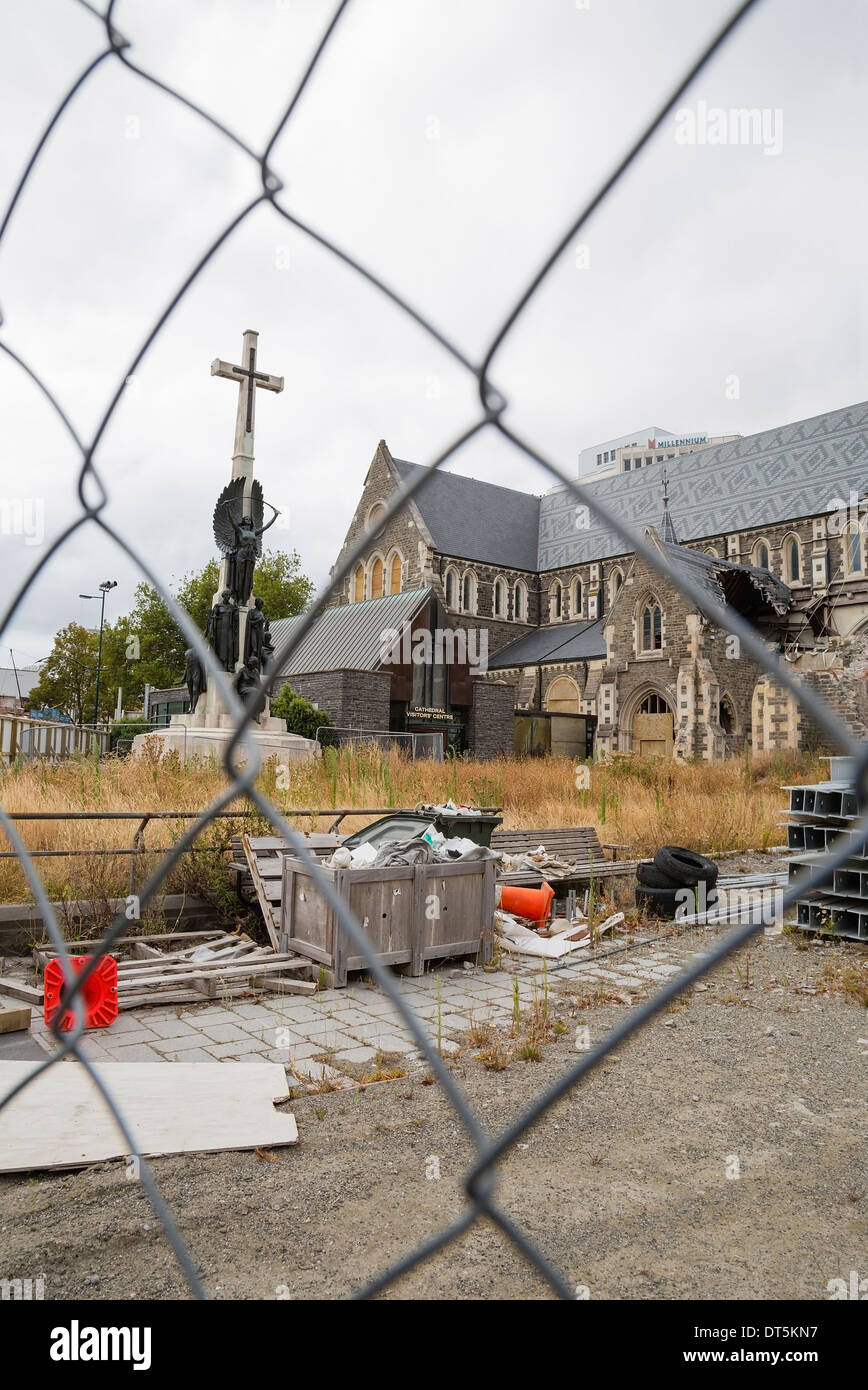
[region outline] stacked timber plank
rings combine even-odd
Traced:
[[[118,958],[118,1008],[127,1009],[148,1005],[197,1002],[257,991],[302,994],[315,993],[316,984],[299,976],[310,974],[310,962],[296,953],[282,953],[258,945],[246,936],[218,931],[205,931],[140,937],[121,937],[114,943],[110,954]],[[41,1004],[42,990],[20,981],[1,978],[0,992]],[[40,975],[57,952],[52,943],[33,947],[34,962]],[[99,946],[99,942],[65,942],[69,954],[83,956]]]

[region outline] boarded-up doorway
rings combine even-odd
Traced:
[[[553,713],[578,715],[580,711],[578,686],[570,677],[560,676],[553,681],[548,688],[545,698],[545,709]]]
[[[663,697],[656,694],[650,694],[643,699],[633,718],[632,731],[633,750],[644,756],[672,757],[674,748],[674,723],[671,708]]]

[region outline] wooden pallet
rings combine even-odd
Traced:
[[[310,961],[294,953],[279,953],[258,945],[245,936],[221,932],[204,932],[142,938],[121,938],[114,944],[112,955],[122,952],[130,958],[118,959],[118,1008],[125,1009],[145,1005],[192,1002],[247,993],[252,989],[284,993],[311,994],[317,989],[313,981],[297,978],[297,972],[310,973]],[[33,947],[34,958],[40,972],[58,952],[52,944]],[[73,954],[87,954],[97,943],[67,942],[67,947]],[[190,943],[171,953],[153,943],[159,941],[164,944],[182,938]],[[204,947],[208,952],[207,959],[201,956]],[[8,985],[0,980],[0,991]]]
[[[242,850],[251,875],[270,941],[275,951],[280,950],[281,910],[283,886],[282,863],[286,856],[294,856],[295,852],[281,836],[250,836],[245,834],[240,837]],[[327,855],[340,843],[341,836],[323,833],[306,836],[306,843],[320,857]]]

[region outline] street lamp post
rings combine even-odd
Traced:
[[[101,613],[99,634],[98,655],[93,723],[95,730],[98,723],[98,707],[103,636],[105,601],[107,592],[117,586],[117,581],[105,581],[98,586],[101,592]],[[99,595],[80,594],[80,598],[97,599]]]

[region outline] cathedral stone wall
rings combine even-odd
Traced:
[[[289,684],[294,691],[328,714],[335,727],[383,731],[389,728],[391,674],[383,672],[368,672],[343,670],[299,675],[275,682],[274,696],[283,684]]]
[[[341,564],[348,550],[365,534],[369,537],[361,561],[368,572],[371,560],[376,556],[382,558],[384,566],[384,594],[389,592],[389,560],[396,550],[400,552],[403,561],[401,590],[423,587],[431,582],[431,557],[433,552],[424,528],[420,524],[411,503],[402,508],[384,527],[369,529],[368,518],[372,508],[378,503],[387,504],[399,485],[389,464],[382,440],[375,453],[367,474],[360,499],[334,568]],[[353,602],[355,565],[330,601],[332,605]],[[371,597],[369,575],[363,597]]]
[[[514,732],[515,686],[505,679],[491,680],[474,680],[474,699],[469,715],[467,732],[469,750],[473,756],[484,759],[499,756],[511,756],[514,750]]]

